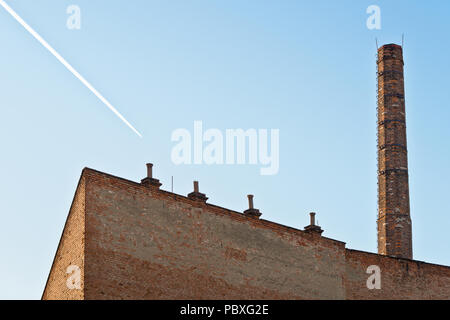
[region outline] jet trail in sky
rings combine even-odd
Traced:
[[[140,137],[142,138],[142,135],[121,115],[101,94],[81,75],[55,50],[35,31],[3,0],[0,0],[0,5],[9,13],[33,36],[49,51],[76,77],[96,96],[120,119]]]

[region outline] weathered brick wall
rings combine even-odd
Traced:
[[[376,254],[353,250],[346,250],[346,274],[345,281],[346,295],[347,299],[450,299],[450,267],[430,264],[418,261],[394,258]],[[370,274],[366,273],[367,268],[372,265],[379,266],[381,273],[381,289],[376,289],[368,290],[366,283]]]
[[[167,299],[281,299],[285,298],[310,299],[345,299],[345,292],[342,285],[345,266],[344,243],[320,237],[262,220],[253,219],[231,211],[160,191],[155,191],[137,184],[87,171],[86,214],[86,299]]]
[[[270,299],[450,299],[450,268],[409,260],[346,249],[344,243],[263,220],[247,217],[239,213],[102,173],[85,168],[65,229],[43,298],[48,299]],[[84,267],[84,285],[82,289],[69,291],[65,284],[68,276],[65,272],[67,266],[74,263]],[[368,290],[366,283],[370,275],[365,272],[370,264],[381,267],[381,289]]]
[[[84,298],[83,282],[84,274],[84,240],[85,212],[85,179],[81,176],[71,207],[55,257],[42,298],[48,300],[75,300]],[[78,266],[80,271],[81,281],[81,289],[70,289],[67,285],[67,280],[73,273],[68,274],[66,269],[70,266]]]

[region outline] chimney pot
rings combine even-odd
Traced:
[[[311,226],[315,226],[315,217],[316,213],[315,212],[311,212],[310,215],[310,224]]]
[[[193,181],[194,191],[188,194],[188,198],[192,199],[193,200],[197,200],[199,201],[206,202],[208,198],[207,199],[206,195],[200,192],[199,191],[199,182],[197,181]]]
[[[254,195],[250,195],[246,196],[248,197],[249,208],[252,209],[254,209],[254,205],[253,200]]]
[[[305,232],[311,233],[315,233],[320,235],[324,232],[323,231],[320,226],[316,225],[315,222],[315,217],[316,213],[314,212],[310,212],[310,225],[309,225],[304,228],[305,230]]]
[[[148,163],[146,164],[147,170],[147,177],[141,180],[141,184],[142,184],[149,187],[155,187],[159,189],[159,188],[162,184],[160,183],[158,179],[154,179],[152,173],[153,164],[152,163]]]
[[[261,216],[261,212],[257,209],[254,208],[253,197],[255,196],[251,195],[247,195],[248,199],[249,207],[249,209],[245,210],[244,213],[247,216],[254,218],[258,218]]]
[[[148,178],[152,178],[152,169],[153,165],[152,163],[148,163],[146,164],[147,168],[147,176]]]

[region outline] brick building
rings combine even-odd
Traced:
[[[346,249],[345,243],[324,237],[312,214],[310,225],[300,230],[261,219],[261,212],[253,206],[253,197],[249,195],[249,209],[241,213],[207,203],[207,196],[199,191],[198,183],[194,182],[194,192],[184,196],[161,190],[159,181],[153,177],[152,165],[147,165],[147,177],[138,183],[87,168],[83,170],[43,294],[43,299],[450,299],[450,267],[412,260],[411,225],[409,205],[402,48],[396,45],[385,45],[378,50],[378,191],[378,254]],[[73,275],[79,275],[79,285],[73,286]]]

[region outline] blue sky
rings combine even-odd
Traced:
[[[450,3],[446,1],[181,1],[93,1],[9,0],[11,7],[40,34],[114,105],[143,135],[142,140],[130,130],[1,7],[0,12],[0,104],[2,112],[0,170],[1,174],[0,229],[2,285],[0,299],[40,299],[82,167],[89,167],[137,181],[145,176],[145,162],[153,162],[155,176],[161,180],[164,189],[169,190],[172,175],[175,193],[186,194],[192,191],[192,181],[197,179],[212,203],[240,211],[247,208],[246,194],[252,193],[263,218],[301,229],[309,223],[309,211],[315,211],[325,236],[346,242],[348,248],[376,252],[376,92],[375,37],[379,43],[400,43],[404,32],[405,81],[414,259],[450,266],[450,205],[447,200],[450,178],[449,73],[450,46],[448,40]],[[171,133],[178,128],[185,128],[192,132],[194,120],[201,120],[205,129],[280,129],[280,168],[277,175],[261,176],[256,165],[174,165],[171,160]],[[81,30],[68,30],[66,8],[74,3],[81,8]],[[381,7],[381,30],[368,30],[366,7],[374,4]]]

